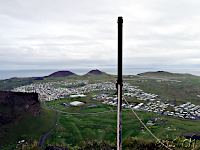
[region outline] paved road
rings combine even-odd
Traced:
[[[39,146],[41,150],[44,144],[44,141],[50,138],[50,135],[49,134],[53,131],[55,130],[58,125],[59,121],[60,113],[61,112],[57,111],[57,116],[55,124],[53,128],[47,133],[40,138]],[[46,104],[45,105],[46,107]]]
[[[59,112],[69,114],[78,115],[82,115],[95,114],[105,113],[109,112],[118,111],[116,110],[111,110],[107,111],[100,112],[92,113],[70,113],[61,111]]]

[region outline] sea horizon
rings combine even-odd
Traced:
[[[79,75],[83,75],[89,72],[89,71],[97,69],[103,72],[114,75],[117,75],[117,69],[109,68],[99,68],[101,69],[96,68],[94,69],[57,69],[31,70],[0,70],[0,80],[3,80],[12,78],[17,77],[17,78],[30,77],[40,77],[47,76],[55,72],[60,71],[70,71],[74,73]],[[198,76],[200,76],[200,70],[196,68],[168,68],[164,69],[150,68],[124,68],[123,71],[123,75],[135,75],[146,72],[165,71],[173,73],[190,74]]]

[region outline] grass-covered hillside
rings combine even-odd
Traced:
[[[52,138],[47,141],[45,145],[57,145],[65,147],[69,145],[74,146],[81,145],[81,142],[86,141],[86,142],[94,140],[100,141],[104,140],[112,142],[116,141],[116,112],[111,112],[109,113],[89,115],[77,115],[61,114],[60,122],[59,126],[51,135]],[[189,134],[200,131],[199,122],[186,121],[182,120],[173,119],[166,117],[162,117],[161,116],[162,120],[158,121],[156,125],[152,126],[148,126],[152,133],[160,139],[166,140],[167,138],[172,140],[179,136],[183,133]],[[122,134],[123,139],[122,142],[131,137],[137,137],[141,138],[155,140],[146,129],[144,129],[142,125],[138,120],[129,110],[125,110],[121,113],[123,114],[122,123],[123,127]],[[145,112],[138,112],[137,113],[144,123],[153,118],[157,117],[158,115]]]
[[[200,99],[198,96],[200,93],[200,77],[188,74],[178,74],[160,71],[156,72],[152,72],[142,73],[141,74],[137,76],[140,78],[135,79],[129,78],[125,78],[125,81],[130,83],[133,85],[139,86],[142,90],[148,93],[153,93],[159,95],[161,99],[162,98],[176,102],[180,100],[183,101],[188,101],[192,102],[196,104],[200,104]]]
[[[194,76],[190,74],[173,73],[172,73],[164,71],[158,71],[156,72],[148,72],[137,74],[140,76],[156,77],[164,77],[168,78],[173,77],[183,77]]]
[[[0,127],[0,146],[3,146],[3,149],[11,149],[12,146],[16,147],[17,142],[22,140],[29,141],[29,142],[35,140],[39,141],[40,137],[48,132],[54,126],[56,117],[56,111],[49,109],[43,106],[42,107],[40,111],[40,115],[38,116],[33,116],[29,114],[25,114],[20,117],[16,118],[9,123]]]

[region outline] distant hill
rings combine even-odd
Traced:
[[[111,75],[96,69],[97,70],[92,70],[87,73],[84,75],[80,76],[80,79],[91,80],[103,80],[101,81],[106,80],[114,80],[115,78],[115,76],[113,75]]]
[[[87,73],[89,74],[100,75],[104,73],[102,72],[101,71],[96,69],[97,70],[92,70]]]
[[[55,72],[49,75],[50,76],[45,76],[45,78],[48,77],[64,77],[72,75],[74,75],[74,73],[70,71],[59,71]]]
[[[140,76],[145,76],[160,77],[182,77],[185,76],[183,77],[188,76],[193,76],[189,74],[182,74],[176,73],[172,73],[164,71],[157,71],[155,72],[148,72],[137,74]]]
[[[27,85],[40,82],[42,83],[47,82],[59,81],[64,80],[62,81],[69,80],[67,81],[80,80],[90,80],[93,82],[100,80],[105,81],[112,81],[117,80],[117,75],[111,75],[96,69],[97,70],[92,70],[87,73],[83,75],[78,75],[70,71],[58,71],[51,74],[47,76],[41,77],[37,77],[17,78],[13,78],[4,80],[0,80],[0,90],[10,90],[14,88],[18,87],[22,85]],[[123,75],[123,77],[124,79],[129,78],[136,78],[144,76],[150,77],[154,77],[175,78],[193,78],[200,77],[194,75],[188,74],[172,73],[164,71],[157,71],[155,72],[149,72],[141,73],[137,75]]]

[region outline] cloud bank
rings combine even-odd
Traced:
[[[186,0],[178,0],[174,1],[170,0],[151,0],[153,1],[145,0],[141,1],[137,0],[126,0],[122,1],[118,0],[83,0],[75,0],[71,1],[67,0],[33,0],[35,1],[17,0],[8,1],[6,0],[0,0],[0,22],[1,26],[0,31],[0,70],[27,69],[62,69],[94,68],[117,68],[117,17],[122,16],[124,20],[123,29],[123,64],[124,68],[155,68],[159,69],[172,68],[198,68],[200,65],[200,9],[200,2],[197,0],[190,1]]]

